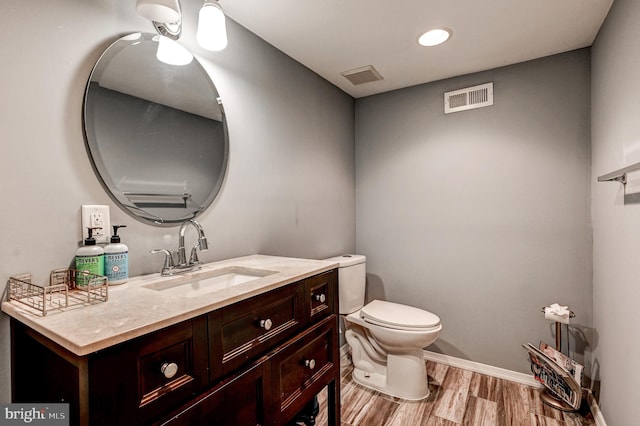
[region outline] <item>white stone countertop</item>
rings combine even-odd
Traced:
[[[126,284],[108,286],[108,301],[91,304],[77,305],[48,311],[46,317],[36,310],[16,301],[3,301],[2,311],[57,343],[76,355],[83,356],[114,345],[195,317],[265,292],[338,267],[337,263],[330,261],[258,255],[253,255],[204,264],[198,271],[162,278],[159,273],[130,278]],[[207,293],[186,297],[173,289],[169,291],[158,291],[147,287],[154,284],[171,282],[179,283],[193,280],[227,267],[247,268],[270,271],[270,274],[247,282]]]

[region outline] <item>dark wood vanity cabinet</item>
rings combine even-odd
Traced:
[[[118,345],[81,357],[75,355],[16,320],[11,319],[13,402],[70,402],[71,424],[89,425],[142,424],[191,425],[285,425],[327,385],[329,425],[338,425],[340,409],[337,304],[337,270],[332,270],[239,302]]]
[[[160,415],[169,413],[171,408],[185,403],[208,387],[207,321],[205,317],[197,317],[125,343],[82,357],[73,354],[15,319],[11,319],[12,347],[12,402],[41,402],[70,403],[71,425],[130,425],[150,423]]]

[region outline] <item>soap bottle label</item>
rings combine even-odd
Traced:
[[[78,255],[76,258],[76,270],[78,270],[78,274],[76,277],[76,284],[81,287],[87,286],[89,284],[91,277],[82,273],[89,273],[102,276],[104,273],[104,255],[98,255],[84,256]]]
[[[104,264],[105,274],[110,282],[123,280],[128,278],[128,252],[122,252],[120,253],[111,253],[105,254],[105,259]]]

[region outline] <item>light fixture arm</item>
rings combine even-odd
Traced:
[[[182,31],[182,9],[181,5],[180,0],[176,0],[178,11],[179,19],[174,22],[160,22],[152,21],[153,24],[156,30],[160,35],[164,36],[173,40],[177,40],[180,38]]]
[[[180,38],[182,30],[182,19],[178,20],[180,21],[168,23],[164,23],[153,21],[152,22],[156,30],[160,35],[164,36],[173,40],[177,40]]]
[[[152,22],[158,34],[176,41],[180,38],[182,30],[182,9],[180,0],[136,0],[136,9],[139,14]]]

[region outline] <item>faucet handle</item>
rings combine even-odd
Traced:
[[[170,251],[166,249],[155,249],[150,251],[151,254],[156,254],[160,253],[165,254],[165,257],[163,265],[161,274],[164,275],[168,274],[175,266],[174,262],[173,257]]]

